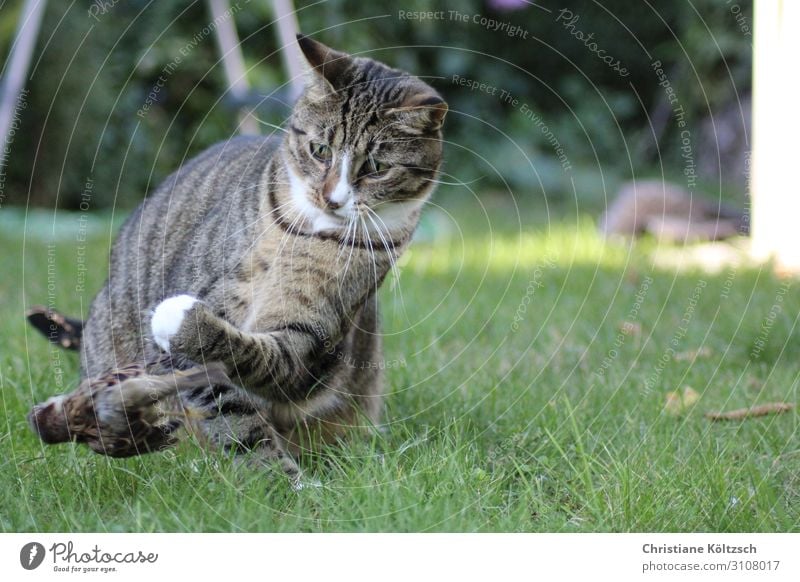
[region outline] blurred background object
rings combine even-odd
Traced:
[[[628,182],[621,187],[615,199],[611,201],[599,221],[599,228],[605,236],[633,237],[648,233],[661,240],[678,243],[719,240],[749,234],[749,220],[745,212],[717,202],[713,203],[698,196],[693,196],[690,191],[676,184],[659,180],[640,180],[636,182]]]
[[[15,121],[18,121],[19,109],[18,105],[24,97],[25,85],[27,74],[41,23],[43,12],[46,5],[45,0],[26,0],[20,17],[0,83],[0,150],[3,154],[0,158],[0,174],[7,159],[5,152],[10,149],[11,144],[16,133]]]
[[[185,159],[240,130],[271,132],[289,113],[298,71],[285,63],[276,21],[296,20],[301,30],[335,47],[380,59],[425,77],[445,95],[450,105],[446,172],[464,182],[478,179],[480,191],[511,189],[515,195],[570,201],[597,215],[621,183],[653,176],[686,184],[681,128],[676,122],[674,98],[691,133],[693,165],[698,188],[737,207],[744,206],[748,153],[752,4],[706,0],[650,5],[646,3],[571,1],[556,5],[474,0],[458,2],[411,0],[395,7],[350,0],[296,1],[296,14],[287,16],[286,1],[155,3],[142,0],[48,3],[36,42],[17,131],[8,158],[4,203],[73,209],[84,203],[87,180],[92,180],[90,208],[134,207],[144,194]],[[27,3],[10,0],[0,10],[0,59],[6,62],[15,28]],[[422,11],[442,14],[437,20],[407,16]],[[239,111],[251,108],[261,123]],[[478,83],[460,84],[455,77]]]
[[[798,189],[791,172],[797,160],[795,140],[800,132],[800,118],[796,113],[797,77],[786,73],[794,69],[796,56],[800,47],[797,30],[800,20],[800,3],[787,1],[771,2],[759,0],[757,16],[754,77],[755,85],[754,100],[753,177],[751,186],[753,201],[753,253],[760,259],[773,257],[779,270],[796,274],[800,271],[800,229],[797,224],[797,218],[800,213],[800,198],[797,193]]]

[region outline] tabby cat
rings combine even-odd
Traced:
[[[86,323],[70,321],[81,336],[73,339],[80,350],[82,379],[107,376],[109,370],[137,363],[153,375],[221,361],[229,381],[208,383],[181,393],[186,405],[203,411],[202,431],[217,444],[231,450],[256,452],[256,457],[276,460],[337,439],[353,428],[374,426],[382,409],[382,377],[378,363],[382,357],[376,290],[413,235],[422,209],[433,188],[442,157],[441,127],[448,107],[438,93],[420,79],[369,58],[354,58],[301,35],[297,41],[311,68],[307,88],[295,106],[282,139],[255,137],[233,139],[204,151],[168,178],[128,219],[113,247],[108,281],[93,302]]]

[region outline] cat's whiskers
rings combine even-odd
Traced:
[[[290,263],[291,271],[293,272],[295,271],[294,260],[294,251],[297,240],[301,237],[297,236],[293,236],[294,240],[290,252]],[[310,281],[311,274],[311,270],[307,265],[306,272],[307,276]],[[302,212],[298,212],[298,217],[302,216]]]
[[[405,305],[401,286],[400,285],[400,272],[397,266],[397,259],[396,250],[393,243],[391,249],[387,239],[383,234],[380,227],[372,217],[374,215],[383,225],[386,230],[386,237],[392,237],[388,227],[380,216],[368,206],[366,206],[367,216],[375,227],[378,235],[387,253],[393,276],[395,280],[395,284],[392,289],[394,296],[399,294],[400,304],[404,315],[408,320],[408,314]]]
[[[374,216],[380,220],[383,225],[386,229],[386,234],[390,235],[389,229],[377,213],[373,210],[367,205],[364,205],[365,214],[375,228],[375,230],[378,235],[384,243],[384,245],[389,253],[390,258],[394,256],[393,252],[389,248],[386,243],[386,239],[384,238],[383,233],[379,225],[375,221],[372,217]]]
[[[273,220],[267,227],[260,232],[257,236],[253,237],[252,241],[244,250],[243,256],[248,256],[250,252],[258,243],[258,242],[274,228],[278,226],[278,220]],[[277,206],[271,211],[263,216],[265,217],[288,205],[290,203],[286,203],[281,205]],[[251,261],[255,259],[252,256]]]
[[[457,182],[451,182],[437,179],[425,178],[421,178],[425,181],[437,184],[441,184],[445,185],[456,186],[467,187],[485,178],[485,176],[481,176],[468,182],[459,181]]]
[[[305,218],[302,213],[297,212],[296,216],[285,229],[281,237],[275,252],[276,259],[278,258],[283,259],[283,251],[289,239],[289,238],[294,239],[290,256],[290,272],[294,270],[294,246],[299,238],[293,230],[298,223]],[[290,297],[291,293],[285,293],[283,283],[285,278],[279,275],[278,280],[279,289],[281,290],[280,296],[285,301],[287,297]]]
[[[337,266],[345,252],[349,249],[345,262],[344,267],[337,279],[338,291],[341,297],[344,290],[343,288],[352,258],[356,243],[357,227],[357,222],[353,215],[348,215],[348,220],[344,240],[337,255]]]
[[[225,241],[233,237],[246,231],[251,227],[260,222],[287,205],[288,204],[282,204],[263,214],[259,214],[256,219],[246,224],[241,228],[232,232],[225,237]],[[241,193],[250,190],[259,189],[263,186],[259,183],[252,186],[241,188],[237,188],[237,192]],[[283,185],[286,183],[276,182],[270,182],[269,185]]]
[[[298,211],[296,215],[285,229],[279,242],[276,252],[276,256],[282,256],[284,248],[290,236],[296,238],[294,228],[299,225],[300,221],[305,219],[304,215]]]
[[[347,221],[346,226],[341,242],[346,244],[340,244],[339,249],[337,253],[336,260],[337,265],[345,251],[347,247],[347,242],[351,240],[351,236],[350,231],[353,226],[354,228],[355,222],[352,214],[347,215]]]
[[[367,244],[367,248],[370,254],[371,261],[369,262],[372,264],[374,279],[374,298],[376,313],[378,308],[378,295],[377,290],[379,286],[376,258],[372,243],[366,223],[364,220],[365,212],[359,212],[358,215],[360,221],[364,229],[365,237]]]
[[[288,134],[289,132],[288,130],[282,127],[273,124],[263,120],[258,117],[251,111],[248,115],[253,118],[256,122],[260,124],[271,128],[277,130],[281,131]]]
[[[381,137],[384,132],[393,127],[402,125],[400,121],[394,121],[396,122],[389,123],[376,132],[372,139],[376,141]],[[382,140],[387,143],[391,142],[396,140]]]
[[[261,214],[254,220],[226,236],[226,241],[231,238],[246,231],[253,226],[262,221],[270,217],[275,213],[291,204],[291,200],[275,207],[267,213]],[[249,251],[265,233],[266,234],[276,223],[275,219],[266,227],[267,228],[254,238],[253,243],[245,250]]]
[[[343,271],[342,278],[342,282],[345,279],[351,262],[356,244],[358,226],[357,215],[351,215],[351,220],[353,224],[353,233],[350,240],[350,251]]]
[[[289,238],[293,238],[295,243],[297,238],[294,229],[300,222],[300,221],[305,219],[302,213],[298,210],[288,226],[285,227],[277,246],[275,253],[276,257],[282,257],[284,249],[289,239]],[[284,205],[290,205],[292,201],[290,200]],[[273,224],[277,225],[278,221],[276,220]]]

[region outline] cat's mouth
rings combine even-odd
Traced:
[[[350,216],[349,211],[346,211],[342,208],[328,208],[324,205],[318,204],[317,207],[327,216],[329,216],[335,220],[339,220],[343,223],[347,222],[347,220]]]
[[[352,208],[342,207],[344,208],[330,209],[324,209],[328,214],[336,219],[339,219],[345,225],[349,220],[353,218],[354,212]]]
[[[351,221],[351,216],[342,214],[340,209],[335,210],[321,206],[316,200],[306,199],[306,202],[295,203],[296,210],[303,216],[307,225],[313,232],[330,231],[340,231],[346,229]]]
[[[353,220],[358,220],[359,216],[365,216],[369,211],[367,205],[363,202],[352,198],[339,205],[333,205],[320,196],[312,198],[312,204],[316,212],[314,214],[320,213],[333,221],[338,223],[341,227],[347,227]]]
[[[314,216],[308,218],[317,218],[323,216],[334,223],[338,224],[342,227],[346,226],[351,218],[351,213],[350,209],[345,210],[341,208],[336,209],[332,209],[325,206],[323,204],[315,203],[315,211]]]

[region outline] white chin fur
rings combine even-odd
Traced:
[[[383,231],[389,230],[389,232],[405,227],[408,223],[410,215],[425,203],[421,200],[415,199],[397,202],[389,202],[378,205],[374,208],[374,212],[377,213],[381,220],[375,220]]]
[[[311,202],[308,196],[308,188],[304,179],[296,174],[291,167],[287,163],[290,185],[290,193],[294,208],[311,223],[313,231],[317,232],[325,230],[335,230],[343,228],[346,224],[345,219],[334,217],[320,209]]]
[[[151,329],[153,337],[157,345],[164,351],[169,353],[170,343],[171,337],[177,333],[182,323],[186,313],[198,300],[192,296],[186,295],[180,295],[166,299],[160,303],[156,308],[151,321]]]

